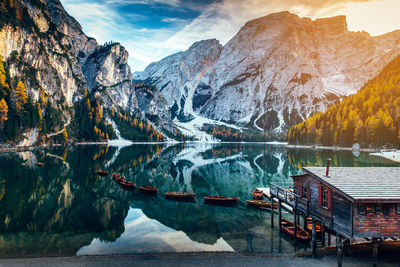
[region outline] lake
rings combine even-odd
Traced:
[[[269,182],[291,184],[290,175],[301,173],[301,166],[324,166],[328,157],[332,159],[331,166],[400,166],[400,164],[364,153],[354,154],[350,151],[341,151],[298,149],[262,144],[202,144],[190,143],[173,145],[144,144],[121,148],[102,146],[78,146],[70,148],[40,150],[32,152],[16,152],[0,154],[0,257],[22,257],[92,255],[139,253],[230,251],[249,253],[292,254],[300,250],[310,249],[305,245],[294,245],[293,240],[278,232],[278,228],[270,229],[270,212],[246,208],[246,200],[251,198],[251,191],[257,187],[268,187]],[[101,169],[119,173],[139,186],[146,185],[157,187],[160,192],[156,197],[124,190],[110,177],[99,177],[95,171]],[[204,204],[204,195],[223,195],[241,198],[239,204],[233,207],[224,207]],[[162,194],[169,191],[196,192],[196,202],[181,202],[166,200]]]

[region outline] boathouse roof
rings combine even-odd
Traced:
[[[329,176],[326,176],[326,167],[306,167],[302,169],[307,173],[321,180],[342,192],[354,200],[386,200],[384,201],[393,200],[400,201],[400,167],[331,167],[329,170]]]

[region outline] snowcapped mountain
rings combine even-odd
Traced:
[[[191,115],[193,111],[200,103],[193,103],[193,94],[203,76],[216,62],[220,54],[222,47],[216,39],[212,39],[194,43],[189,49],[184,52],[179,52],[167,57],[161,61],[150,64],[144,72],[138,72],[134,74],[134,79],[139,80],[149,80],[155,84],[166,100],[168,105],[171,109],[173,118],[177,116]]]
[[[223,47],[215,40],[208,40],[195,43],[186,51],[172,55],[158,62],[150,64],[143,72],[134,74],[135,79],[148,80],[157,86],[167,102],[168,106],[181,122],[185,122],[194,117],[204,117],[209,119],[239,125],[249,125],[269,131],[284,131],[316,112],[325,110],[328,106],[343,97],[354,93],[367,81],[373,77],[400,52],[400,32],[396,31],[381,36],[373,37],[365,32],[348,32],[345,16],[313,20],[299,17],[288,12],[282,12],[273,14],[247,22],[233,38]]]

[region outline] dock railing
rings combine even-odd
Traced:
[[[299,197],[300,196],[291,191],[287,189],[281,187],[273,183],[270,184],[270,188],[271,196],[274,197],[275,197],[287,204],[291,206],[291,207],[295,207],[296,206],[296,202]]]

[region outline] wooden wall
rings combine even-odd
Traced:
[[[358,238],[371,237],[400,237],[400,215],[396,213],[396,204],[382,204],[382,208],[384,205],[388,205],[389,209],[389,214],[384,216],[383,212],[383,208],[381,214],[375,214],[375,204],[364,204],[366,212],[366,214],[362,215],[357,213],[357,205],[354,205],[353,209],[354,215],[354,237]]]
[[[311,217],[315,216],[320,219],[323,224],[327,227],[333,230],[336,230],[349,236],[353,235],[352,234],[352,219],[351,221],[352,203],[343,197],[338,193],[332,190],[332,202],[331,209],[328,209],[319,205],[319,186],[323,184],[313,176],[307,175],[308,176],[298,177],[294,178],[294,186],[300,189],[303,186],[309,187],[311,195],[310,196],[309,212]]]
[[[343,234],[344,232],[347,236],[356,238],[377,237],[400,237],[400,214],[396,214],[396,203],[391,204],[383,203],[381,214],[375,214],[375,203],[363,204],[367,213],[364,215],[358,214],[357,203],[353,203],[340,192],[332,191],[332,200],[331,209],[324,208],[319,205],[318,187],[323,184],[318,179],[308,175],[293,178],[296,193],[300,195],[301,186],[309,187],[311,192],[309,207],[310,216],[319,218],[326,227]],[[298,206],[302,211],[306,211],[306,199],[298,201],[300,202]],[[385,205],[389,205],[389,214],[385,215],[383,211]]]

